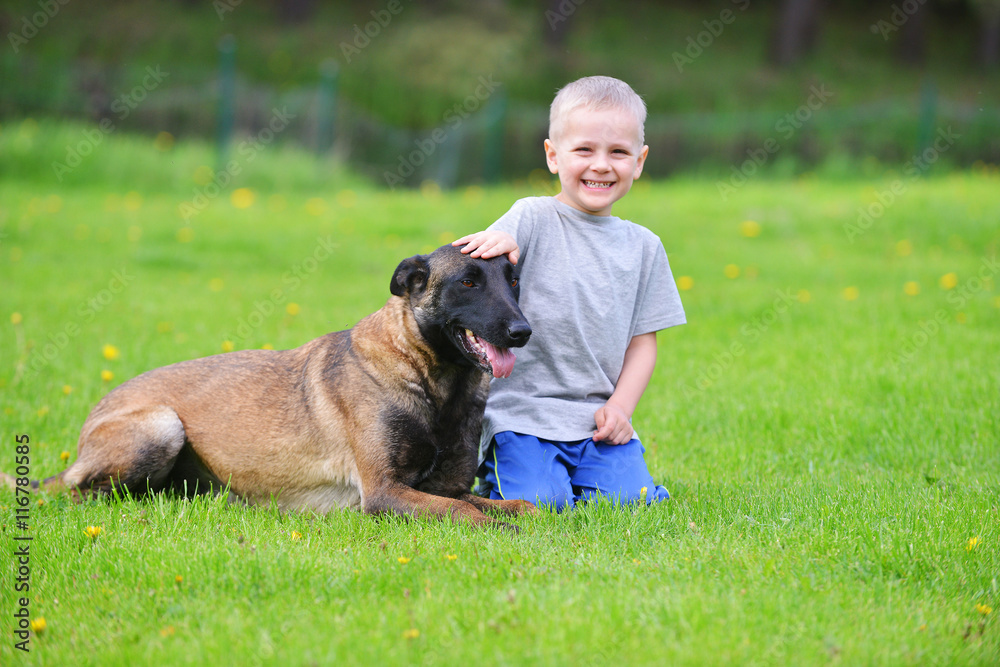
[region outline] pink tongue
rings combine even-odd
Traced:
[[[512,372],[515,360],[515,355],[511,352],[509,348],[498,348],[484,340],[480,339],[480,342],[486,350],[487,356],[491,364],[494,377],[508,378]]]

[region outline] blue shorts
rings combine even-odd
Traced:
[[[492,499],[523,499],[542,505],[554,506],[557,511],[572,507],[579,501],[603,496],[615,503],[640,502],[644,487],[646,503],[670,499],[666,488],[655,484],[643,459],[644,448],[637,438],[623,445],[604,444],[590,439],[567,443],[555,442],[508,431],[497,433],[486,450],[486,457],[479,471],[481,494]]]

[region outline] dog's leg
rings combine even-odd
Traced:
[[[473,504],[464,500],[434,495],[399,484],[392,484],[364,496],[362,500],[363,511],[373,514],[394,513],[400,515],[427,516],[437,516],[441,518],[450,518],[456,521],[464,521],[483,526],[490,525],[517,532],[517,527],[484,514]]]
[[[537,514],[538,511],[533,503],[521,499],[503,500],[494,500],[477,496],[473,494],[465,494],[458,497],[458,500],[472,504],[481,511],[496,511],[501,513],[510,515],[527,514]]]
[[[174,410],[166,406],[147,406],[128,410],[117,411],[88,419],[83,428],[79,444],[77,461],[62,473],[42,483],[47,486],[63,485],[85,492],[92,491],[109,492],[113,486],[123,485],[138,494],[161,488],[167,480],[174,463],[186,440],[183,424]]]

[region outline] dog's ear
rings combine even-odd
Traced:
[[[421,292],[425,288],[430,269],[427,255],[416,255],[402,261],[395,270],[390,285],[390,292],[397,297]]]

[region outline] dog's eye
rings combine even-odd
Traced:
[[[461,283],[463,286],[471,288],[476,284],[471,280],[462,280]]]
[[[516,278],[511,280],[511,287],[517,287],[519,281]]]

